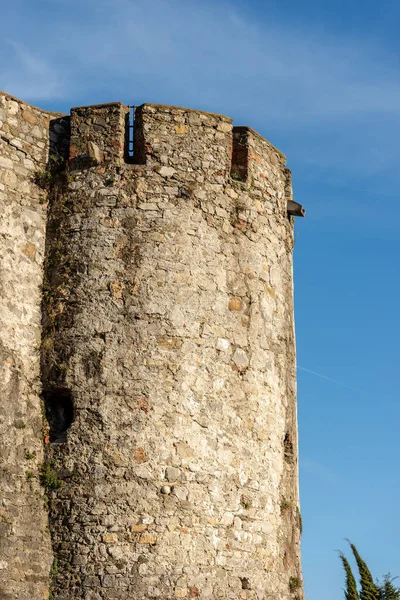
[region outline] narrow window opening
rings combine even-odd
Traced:
[[[126,113],[125,122],[125,133],[124,156],[125,162],[129,164],[144,165],[147,163],[147,156],[151,149],[145,142],[142,113],[142,108],[140,105],[139,107],[131,105]]]
[[[49,435],[51,443],[64,443],[67,439],[67,432],[74,419],[74,406],[71,391],[65,388],[49,391],[44,393],[44,397],[46,417],[49,424],[50,430]]]
[[[233,129],[233,146],[232,151],[231,174],[231,179],[242,182],[246,182],[248,177],[249,159],[249,154],[248,127],[239,127],[235,126]]]
[[[129,109],[126,115],[126,119],[125,152],[125,161],[128,163],[134,163],[135,145],[135,114],[136,106],[128,106]]]
[[[284,443],[284,457],[287,463],[292,463],[293,459],[293,442],[292,442],[290,434],[288,432],[285,434]]]
[[[128,139],[128,154],[129,158],[133,159],[134,151],[134,132],[135,126],[134,128],[135,122],[135,106],[130,106],[129,109],[129,116]]]
[[[250,582],[248,578],[240,578],[242,587],[242,589],[248,590],[252,589],[251,588]]]

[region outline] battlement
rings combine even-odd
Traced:
[[[208,169],[210,178],[220,182],[230,176],[234,179],[245,183],[252,177],[262,181],[271,167],[285,168],[286,156],[250,127],[233,126],[231,118],[223,115],[181,107],[148,103],[134,108],[118,102],[76,107],[72,108],[70,116],[59,113],[41,110],[1,91],[0,97],[5,108],[2,112],[2,139],[43,164],[51,154],[64,155],[69,152],[70,168],[77,168],[103,163],[172,166],[184,170],[194,171]]]
[[[224,183],[231,177],[246,184],[250,181],[255,182],[262,188],[268,188],[268,172],[285,169],[286,156],[250,127],[232,126],[232,119],[226,116],[182,107],[146,103],[138,107],[129,107],[119,102],[72,108],[71,116],[70,164],[72,168],[103,163],[121,164],[125,163],[174,168],[182,173],[201,173],[209,182]]]
[[[44,167],[48,161],[49,155],[60,155],[64,157],[68,154],[69,134],[69,116],[62,113],[43,110],[25,102],[0,90],[0,141],[3,149],[0,153],[1,161],[0,166],[15,172],[18,165],[18,175],[26,177],[33,168]]]
[[[126,116],[129,110],[124,104],[117,102],[83,107],[71,108],[71,126],[69,160],[72,168],[92,164],[107,163],[111,162],[118,163],[123,162],[125,154],[126,126]]]
[[[7,94],[0,92],[2,111],[1,139],[17,151],[18,160],[31,159],[37,167],[43,168],[51,156],[64,159],[69,157],[69,168],[73,171],[99,165],[140,165],[160,170],[165,173],[175,173],[175,178],[221,184],[237,181],[246,187],[255,186],[264,197],[272,195],[271,180],[280,173],[284,180],[283,196],[287,204],[289,214],[303,216],[306,211],[292,199],[291,172],[286,167],[286,156],[250,127],[232,125],[232,118],[223,115],[181,107],[148,103],[135,107],[116,102],[71,108],[70,116],[41,110]],[[4,165],[10,167],[9,159],[3,159]]]
[[[216,182],[224,182],[230,172],[232,140],[232,120],[224,116],[177,107],[151,104],[143,104],[131,112],[129,107],[121,103],[112,103],[103,105],[75,108],[71,112],[71,132],[70,163],[73,168],[83,166],[85,161],[89,164],[110,163],[119,164],[126,163],[165,167],[187,172],[203,171],[207,173],[207,179]],[[129,154],[129,144],[132,145],[133,153]],[[133,139],[129,139],[132,131]]]

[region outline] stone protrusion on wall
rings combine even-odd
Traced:
[[[114,163],[119,164],[124,162],[125,154],[126,124],[126,118],[129,108],[120,102],[81,107],[71,108],[71,126],[69,160],[71,169],[91,166],[103,163]]]
[[[178,172],[179,178],[196,181],[200,183],[206,181],[219,184],[226,182],[230,169],[232,141],[232,119],[225,116],[183,108],[151,104],[144,104],[136,109],[135,116],[134,162],[143,163],[150,165],[159,165],[159,174],[168,178]]]

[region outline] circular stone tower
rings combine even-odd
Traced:
[[[42,479],[48,489],[51,533],[55,558],[51,586],[54,600],[127,600],[187,598],[211,599],[286,600],[302,599],[299,547],[301,522],[298,503],[297,443],[292,273],[293,224],[286,207],[291,198],[290,172],[285,168],[285,156],[250,128],[233,128],[228,117],[175,107],[145,104],[135,113],[133,157],[126,152],[130,110],[120,103],[72,109],[69,170],[54,181],[48,222],[42,354],[42,367],[49,434]]]

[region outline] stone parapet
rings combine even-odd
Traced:
[[[120,164],[125,159],[126,118],[129,110],[123,103],[116,102],[83,107],[78,107],[71,109],[71,130],[69,160],[71,168],[77,168],[100,163],[111,163]]]

